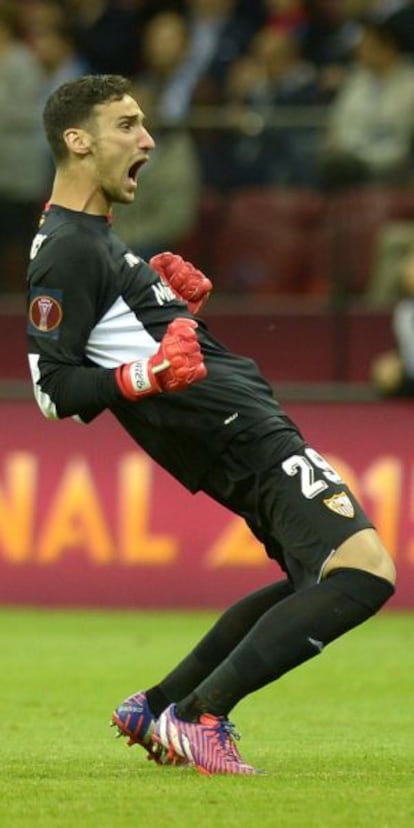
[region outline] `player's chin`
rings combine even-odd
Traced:
[[[136,194],[136,189],[129,188],[125,188],[117,193],[114,200],[119,203],[126,204],[130,204],[134,202]]]

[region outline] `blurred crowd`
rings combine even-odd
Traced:
[[[143,171],[140,195],[133,207],[116,209],[113,223],[129,244],[146,258],[162,248],[179,249],[180,241],[189,237],[206,190],[224,197],[248,188],[296,190],[328,195],[362,186],[407,187],[414,170],[414,3],[409,0],[17,0],[0,1],[0,290],[21,290],[28,246],[42,202],[47,198],[53,171],[50,156],[42,134],[41,113],[47,97],[59,84],[85,73],[120,73],[130,77],[157,144],[153,161]]]

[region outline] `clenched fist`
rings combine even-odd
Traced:
[[[154,256],[150,259],[149,264],[171,288],[177,297],[183,299],[191,313],[197,314],[207,301],[212,289],[212,283],[201,271],[197,269],[189,262],[183,260],[181,256],[168,252],[164,252]]]
[[[116,379],[123,396],[134,401],[141,397],[156,393],[178,391],[205,378],[207,373],[196,332],[197,324],[195,320],[184,318],[176,318],[168,327],[157,352],[149,358],[140,358],[130,363],[119,366],[116,370]]]

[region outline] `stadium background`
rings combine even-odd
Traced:
[[[270,134],[281,148],[280,135],[292,143],[300,125],[318,146],[337,92],[306,106],[279,102],[258,109],[247,98],[237,110],[213,91],[212,98],[193,100],[177,124],[154,110],[153,121],[161,136],[185,132],[200,151],[202,166],[191,224],[168,246],[192,260],[210,275],[216,288],[204,315],[212,331],[236,351],[253,356],[274,385],[278,397],[313,445],[327,455],[354,487],[398,563],[400,587],[390,606],[408,609],[414,607],[414,473],[412,399],[380,399],[371,385],[370,368],[375,355],[393,346],[392,324],[393,298],[379,299],[371,285],[385,231],[397,223],[412,231],[414,219],[414,193],[411,183],[412,157],[400,179],[343,184],[329,192],[313,181],[256,177],[223,186],[216,161],[236,136],[246,146]],[[217,608],[278,574],[238,520],[202,496],[191,497],[135,447],[105,414],[89,429],[73,423],[46,423],[32,400],[25,354],[24,246],[22,238],[10,250],[4,241],[1,268],[0,330],[0,603],[6,605],[156,608]],[[185,17],[193,3],[104,3],[88,34],[84,19],[75,32],[75,52],[100,71],[130,71],[139,83],[149,70],[125,51],[124,37],[169,9]],[[387,4],[349,3],[345,22],[334,3],[287,3],[291,11],[280,25],[271,17],[278,3],[231,4],[235,22],[249,20],[252,35],[265,26],[301,37],[310,19],[330,23],[331,46],[351,23],[359,26],[359,14]],[[32,30],[18,35],[36,55],[35,38],[56,26],[61,33],[60,11],[82,9],[84,3],[18,3],[34,22]],[[105,35],[118,19],[118,65],[113,51],[105,53]],[[352,66],[353,52],[341,46],[334,58],[346,75]],[[307,60],[321,77],[328,64],[311,57],[308,46]],[[323,18],[323,9],[329,4],[331,17]]]

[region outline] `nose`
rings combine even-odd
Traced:
[[[151,135],[145,127],[142,127],[140,132],[138,144],[140,149],[147,151],[152,151],[155,147],[155,142]]]

